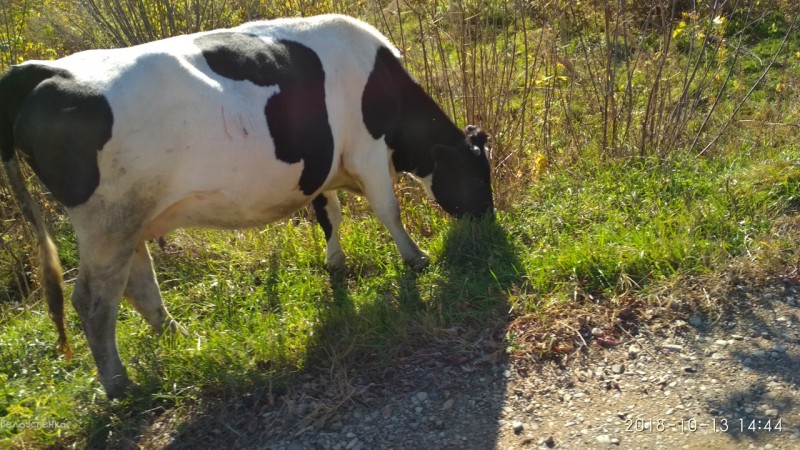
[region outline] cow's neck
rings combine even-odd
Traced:
[[[432,150],[436,145],[456,146],[464,142],[465,136],[464,132],[457,127],[441,109],[415,82],[411,81],[404,89],[403,104],[400,124],[397,130],[387,139],[389,147],[393,150],[393,162],[396,170],[411,173],[421,178],[429,176],[434,171],[434,162]]]

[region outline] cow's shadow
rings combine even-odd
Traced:
[[[723,394],[703,399],[718,421],[727,420],[728,429],[722,430],[743,446],[747,443],[758,445],[775,434],[792,432],[792,415],[798,406],[796,393],[799,385],[797,374],[800,369],[800,358],[795,351],[770,351],[777,345],[789,346],[798,340],[798,335],[789,321],[774,319],[787,312],[796,313],[798,306],[794,301],[800,293],[800,284],[785,276],[783,281],[775,279],[750,285],[751,280],[742,280],[742,286],[730,286],[725,295],[735,299],[710,326],[697,330],[702,335],[716,328],[728,333],[736,327],[749,331],[747,343],[730,352],[726,363],[731,373],[747,373],[758,374],[755,381],[739,384],[734,388],[726,389]],[[774,429],[762,428],[768,424],[779,427]],[[775,414],[767,414],[768,409],[773,409]],[[775,289],[782,284],[782,289]]]
[[[459,446],[468,441],[473,448],[492,448],[496,441],[506,382],[502,339],[508,322],[508,291],[521,280],[519,258],[499,220],[452,220],[444,237],[432,243],[433,264],[423,274],[398,266],[392,267],[384,285],[369,288],[369,301],[355,300],[354,291],[363,287],[374,268],[364,268],[352,263],[347,271],[330,271],[328,296],[319,303],[319,316],[308,345],[304,371],[284,388],[243,392],[195,414],[161,444],[168,448],[193,448],[213,442],[230,442],[232,447],[270,448],[273,444],[303,446],[308,436],[334,432],[344,417],[380,415],[378,396],[391,392],[397,402],[404,402],[420,391],[428,394],[431,414],[454,414],[456,409],[441,408],[444,401],[463,406],[456,416],[416,423],[419,432],[411,436],[395,436],[398,441],[384,440],[391,433],[369,432],[375,439],[366,446],[373,448],[405,447],[421,448],[432,444],[421,439],[431,432],[441,436],[441,446]],[[124,444],[114,438],[113,416],[152,417],[140,420],[139,432],[127,441],[133,446],[153,443],[146,437],[160,418],[142,413],[154,407],[144,399],[159,397],[158,391],[137,393],[138,400],[98,416],[95,425],[109,431],[90,438],[90,447]],[[442,423],[458,423],[471,422],[470,435],[440,427]],[[403,408],[395,408],[399,413],[393,420],[418,420],[403,415]],[[481,383],[453,382],[470,375]],[[273,382],[265,373],[263,385]],[[314,404],[312,408],[296,406],[301,403]],[[382,426],[380,421],[369,424],[372,428]],[[470,399],[486,399],[476,403]]]
[[[394,436],[390,433],[352,431],[357,435],[369,434],[371,439],[366,446],[374,448],[391,448],[462,447],[466,441],[473,448],[491,448],[495,445],[506,384],[503,339],[509,320],[508,290],[521,281],[521,266],[516,251],[498,219],[452,221],[442,240],[432,243],[433,264],[426,272],[418,273],[406,268],[397,270],[392,279],[371,302],[355,304],[351,295],[358,278],[352,273],[333,273],[330,278],[333,302],[320,314],[323,318],[314,333],[318,340],[310,347],[309,360],[327,368],[326,373],[348,380],[349,387],[345,389],[345,417],[381,417],[388,407],[395,411],[391,420],[372,422],[369,427],[391,426],[392,421],[411,421],[417,431],[413,436]],[[311,433],[334,431],[341,411],[328,411],[312,420],[298,415],[294,420],[311,427]],[[422,420],[403,406],[421,391],[429,398],[425,402],[426,420]],[[304,439],[302,426],[272,437],[275,443],[303,443]],[[375,336],[394,336],[395,342],[375,342],[373,351],[369,330],[387,326],[396,328],[390,332],[381,332]],[[445,423],[472,423],[466,436],[463,427],[449,430]],[[442,406],[447,402],[465,406],[457,413]],[[432,435],[439,435],[438,443],[425,441]],[[394,400],[393,405],[386,405],[387,391]],[[362,337],[349,335],[352,329]],[[359,426],[357,421],[344,426]],[[376,401],[372,393],[381,393]]]

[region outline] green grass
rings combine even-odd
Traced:
[[[134,434],[144,411],[205,405],[246,393],[261,396],[282,393],[294,376],[303,371],[338,370],[367,374],[387,365],[439,331],[459,324],[477,331],[498,322],[527,316],[568,315],[578,292],[601,303],[671,278],[711,271],[751,249],[776,218],[796,210],[800,191],[800,149],[788,148],[778,152],[707,159],[675,155],[669,159],[619,162],[604,165],[580,164],[545,174],[512,209],[499,212],[497,222],[451,221],[427,205],[407,202],[403,217],[434,262],[429,269],[418,275],[403,266],[387,233],[356,198],[347,197],[342,235],[349,266],[344,273],[329,273],[324,267],[324,240],[316,225],[303,219],[278,223],[264,230],[178,232],[168,236],[167,251],[153,249],[166,305],[191,332],[192,337],[152,337],[144,321],[126,304],[120,314],[118,336],[120,351],[137,386],[128,400],[109,405],[95,378],[94,367],[74,311],[68,316],[76,358],[65,362],[54,354],[55,333],[41,302],[33,305],[6,304],[0,312],[0,418],[6,423],[56,420],[62,425],[55,429],[0,428],[0,444],[89,442],[100,446],[113,436]]]
[[[746,161],[710,160],[676,156],[666,161],[630,161],[602,166],[577,166],[570,171],[550,174],[539,184],[532,187],[528,202],[522,203],[515,213],[521,226],[515,230],[531,247],[523,262],[534,271],[529,274],[530,288],[538,292],[553,292],[565,284],[580,283],[583,290],[591,294],[610,296],[618,293],[622,280],[629,280],[639,285],[681,272],[692,273],[708,270],[718,262],[742,253],[746,248],[746,237],[765,232],[775,212],[781,211],[780,202],[797,194],[796,180],[781,183],[780,189],[770,185],[769,192],[752,191],[739,185],[751,185],[754,176]],[[774,162],[790,174],[797,175],[797,167],[790,164]],[[767,181],[759,186],[766,189]]]

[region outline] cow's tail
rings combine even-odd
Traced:
[[[69,359],[71,355],[71,349],[68,343],[64,318],[64,299],[62,269],[58,256],[56,247],[52,239],[40,208],[33,199],[27,187],[16,156],[13,132],[13,126],[22,100],[38,82],[32,83],[31,78],[26,76],[24,68],[16,67],[0,79],[0,155],[13,193],[25,218],[36,231],[40,261],[41,279],[51,318],[55,324],[58,334],[57,349]],[[20,84],[34,84],[20,93]]]

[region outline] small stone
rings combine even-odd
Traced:
[[[630,359],[634,359],[638,357],[639,353],[641,353],[641,349],[638,345],[633,344],[629,346],[628,351],[628,355]]]
[[[689,322],[692,326],[697,327],[701,327],[703,324],[703,319],[699,316],[692,316],[689,320]]]
[[[778,410],[773,408],[771,408],[764,411],[764,414],[769,417],[777,417],[778,415]]]
[[[598,444],[603,445],[610,445],[614,444],[613,439],[608,435],[600,435],[595,438],[595,439]]]
[[[762,359],[766,357],[766,353],[764,350],[760,349],[757,349],[753,351],[753,357],[757,358]]]
[[[665,350],[676,351],[681,351],[683,350],[683,346],[676,344],[663,344],[662,343],[661,348]]]
[[[730,343],[726,340],[719,339],[714,342],[716,345],[721,346],[723,347],[728,345]]]
[[[715,352],[711,354],[711,359],[718,360],[724,359],[724,355],[718,352]]]
[[[563,399],[563,400],[565,403],[568,402],[572,399],[572,395],[570,394],[564,394]]]
[[[418,401],[418,402],[422,403],[428,399],[428,394],[425,392],[421,392],[423,391],[416,393],[416,397]]]
[[[787,351],[786,347],[780,344],[776,344],[772,349],[773,352],[781,353],[785,353]]]
[[[625,366],[622,364],[615,364],[613,365],[612,365],[611,369],[614,374],[620,374],[624,373],[625,369]]]
[[[522,422],[516,421],[515,420],[512,424],[512,428],[515,434],[517,435],[521,434],[524,428]]]
[[[447,400],[443,403],[442,408],[444,410],[448,410],[452,408],[454,404],[454,400],[452,398]]]
[[[534,412],[536,410],[536,406],[534,404],[530,404],[525,407],[524,412],[529,414]]]
[[[591,335],[596,337],[599,336],[603,334],[603,330],[601,328],[597,327],[596,327],[591,330]]]
[[[743,340],[744,338],[744,336],[739,334],[731,334],[730,337],[735,340]]]

